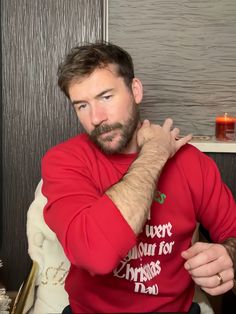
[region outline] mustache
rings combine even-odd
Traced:
[[[90,136],[92,137],[96,137],[104,133],[109,132],[116,129],[120,129],[122,128],[122,124],[120,123],[115,123],[111,125],[103,124],[104,125],[99,125],[91,132]]]

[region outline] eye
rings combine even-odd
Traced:
[[[102,100],[106,101],[110,100],[113,96],[114,95],[108,94],[107,95],[103,95],[102,98]]]
[[[77,103],[79,104],[75,104],[74,107],[76,111],[79,111],[84,109],[88,106],[87,105],[86,103]]]

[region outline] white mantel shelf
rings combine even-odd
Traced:
[[[191,139],[190,144],[196,147],[203,152],[207,152],[226,153],[236,153],[236,141],[216,141],[214,137],[206,136],[194,136],[192,140]]]

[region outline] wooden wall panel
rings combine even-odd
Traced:
[[[230,0],[150,0],[146,1],[140,0],[131,1],[121,0],[108,0],[108,36],[109,40],[121,45],[129,51],[134,58],[136,75],[142,79],[145,89],[145,98],[141,107],[142,113],[152,121],[160,123],[167,117],[173,117],[177,126],[180,126],[183,133],[192,132],[199,135],[214,135],[214,120],[216,115],[221,112],[230,112],[236,116],[236,0]]]
[[[213,159],[216,163],[218,167],[222,177],[222,179],[227,185],[230,189],[236,201],[236,182],[235,178],[236,170],[236,154],[234,153],[207,153],[207,155]]]
[[[3,120],[2,135],[3,167],[2,188],[3,196],[1,213],[3,221],[1,236],[3,240],[0,252],[0,256],[4,263],[2,278],[8,289],[18,289],[28,270],[30,263],[27,253],[26,228],[26,213],[33,198],[33,194],[40,177],[40,159],[47,149],[59,142],[79,132],[80,128],[70,106],[57,87],[57,82],[56,74],[58,62],[70,48],[80,42],[89,41],[95,41],[102,38],[102,0],[2,0],[2,81],[3,86],[2,93],[2,110]]]
[[[213,159],[216,163],[221,174],[223,180],[227,185],[230,189],[236,201],[236,182],[235,178],[236,168],[236,153],[207,153],[207,155]],[[236,307],[236,298],[235,293],[231,290],[221,296],[208,296],[209,299],[213,307],[215,314],[234,314]],[[205,235],[205,237],[209,239],[209,234],[204,228],[200,228],[201,232]]]
[[[2,63],[0,63],[0,136],[1,134],[0,139],[0,181],[2,177]],[[1,212],[2,204],[2,185],[1,183],[0,194],[0,248],[1,246],[2,241],[1,236],[2,224],[3,224]],[[0,60],[2,60],[2,44],[0,40]],[[0,26],[1,24],[1,0],[0,1]],[[0,39],[1,37],[1,28],[0,30]]]

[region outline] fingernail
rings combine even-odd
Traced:
[[[190,265],[187,263],[185,263],[184,266],[186,270],[190,270]]]

